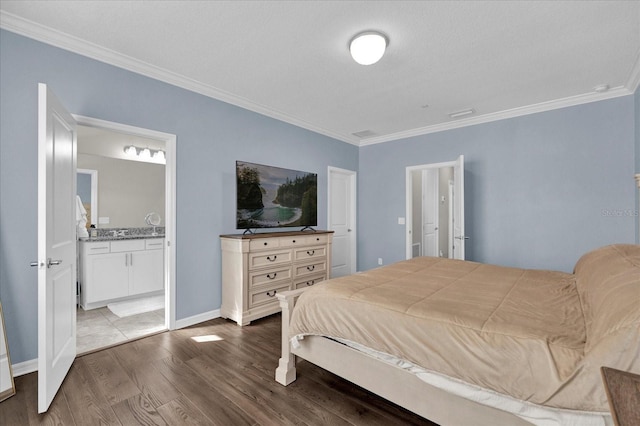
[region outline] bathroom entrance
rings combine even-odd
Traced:
[[[169,243],[173,229],[173,158],[175,137],[152,131],[78,116],[77,165],[79,218],[86,217],[79,225],[78,264],[77,353],[82,354],[168,329],[176,322],[172,300],[172,256]]]

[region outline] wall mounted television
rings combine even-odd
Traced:
[[[240,161],[236,161],[236,229],[299,227],[303,230],[313,230],[312,226],[317,226],[317,174],[289,169]]]

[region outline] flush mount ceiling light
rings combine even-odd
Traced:
[[[379,61],[383,56],[388,45],[388,38],[384,35],[378,32],[372,31],[368,31],[357,34],[349,44],[350,53],[356,62],[362,65],[370,65]]]

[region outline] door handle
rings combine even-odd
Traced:
[[[31,262],[30,265],[31,267],[35,267],[44,266],[44,263],[42,263],[42,264],[37,261],[33,261],[35,262]]]
[[[48,259],[47,260],[47,268],[49,268],[52,266],[60,265],[62,262],[62,260],[53,260],[50,258]]]
[[[457,236],[454,238],[461,240],[467,240],[471,238],[467,236],[466,236]]]

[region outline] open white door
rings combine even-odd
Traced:
[[[422,248],[422,256],[439,257],[439,244],[438,223],[439,219],[438,208],[439,204],[438,200],[439,174],[439,170],[435,168],[430,168],[422,171]]]
[[[329,167],[328,172],[328,217],[329,229],[334,231],[332,246],[332,254],[331,277],[333,278],[356,273],[356,237],[355,232],[356,174],[352,171]]]
[[[76,224],[75,220],[76,168],[76,122],[44,84],[39,84],[38,95],[38,294],[38,410],[40,414],[47,410],[63,381],[76,355]]]
[[[464,156],[460,155],[456,161],[454,167],[453,209],[453,254],[452,258],[463,260],[465,259],[465,241],[468,237],[465,236],[464,212]]]

